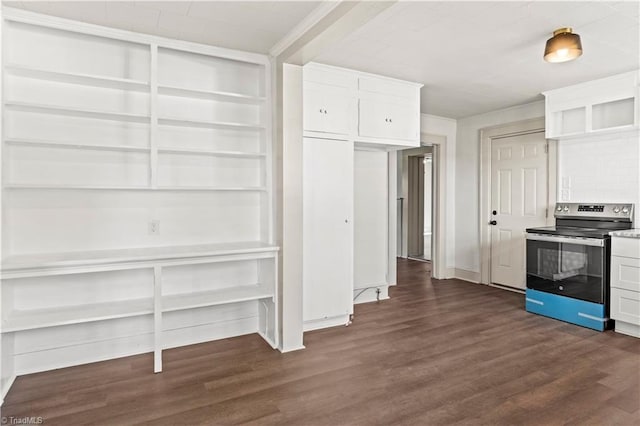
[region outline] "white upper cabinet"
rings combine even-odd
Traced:
[[[311,63],[304,67],[304,130],[306,136],[325,137],[354,140],[359,145],[373,145],[385,149],[401,149],[407,147],[416,147],[420,145],[420,84],[402,81],[319,64]]]
[[[353,132],[352,126],[355,120],[356,84],[356,77],[345,70],[319,66],[312,64],[304,67],[303,102],[303,127],[305,131],[324,133],[345,136]]]
[[[640,124],[639,91],[640,71],[636,70],[614,76],[567,87],[544,92],[546,100],[546,137],[560,139],[609,132],[614,132],[638,129]]]
[[[303,94],[304,100],[304,129],[312,131],[347,135],[350,131],[350,116],[353,100],[350,98],[348,89],[341,87],[321,84],[314,82],[305,82]]]
[[[407,103],[402,103],[382,97],[359,98],[359,123],[358,136],[395,140],[414,141],[419,139],[419,113],[416,114],[414,105]]]

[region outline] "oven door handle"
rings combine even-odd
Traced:
[[[593,246],[598,247],[604,247],[604,239],[590,238],[574,237],[556,236],[544,234],[526,233],[526,240],[551,242],[571,244],[578,245]]]

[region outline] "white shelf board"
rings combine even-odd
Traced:
[[[177,154],[194,155],[203,155],[214,156],[227,157],[250,158],[262,158],[267,156],[263,153],[252,153],[237,151],[219,151],[203,150],[184,148],[158,148],[159,153]]]
[[[5,189],[28,189],[37,190],[41,189],[48,190],[131,190],[135,191],[146,190],[152,190],[152,188],[145,186],[110,186],[88,185],[69,185],[57,184],[59,185],[51,184],[27,184],[10,183],[3,185]]]
[[[211,306],[249,301],[267,298],[271,298],[274,296],[273,291],[259,285],[254,285],[250,286],[242,286],[211,291],[203,292],[197,292],[185,294],[171,295],[164,296],[162,302],[163,312],[169,312]]]
[[[279,247],[261,242],[237,242],[235,243],[188,245],[132,248],[59,253],[47,253],[10,256],[2,260],[2,272],[32,269],[71,267],[129,262],[171,260],[190,258],[273,252],[278,251]]]
[[[162,186],[154,188],[147,186],[111,186],[63,184],[30,184],[8,183],[2,186],[9,190],[111,190],[124,191],[128,190],[135,191],[188,191],[225,192],[267,192],[267,187],[230,187],[186,186]]]
[[[158,119],[158,124],[167,126],[188,127],[200,128],[223,129],[248,130],[262,130],[266,127],[259,125],[250,124],[227,122],[203,121],[193,120],[189,120],[165,117]]]
[[[200,90],[168,86],[158,86],[158,93],[162,95],[211,100],[231,101],[233,102],[255,104],[266,101],[265,97],[254,96],[237,93],[217,91]]]
[[[150,122],[150,117],[145,115],[126,113],[110,112],[61,106],[31,103],[15,101],[6,101],[5,106],[10,109],[31,112],[36,112],[78,117],[90,118],[117,121],[148,123]]]
[[[72,149],[104,150],[109,151],[141,152],[150,152],[150,148],[146,147],[126,145],[89,144],[85,144],[70,142],[66,142],[47,140],[20,138],[8,138],[4,141],[10,145],[15,145],[41,147],[67,148]]]
[[[221,187],[193,186],[160,186],[154,190],[177,191],[208,191],[239,192],[263,192],[267,191],[267,187]]]
[[[91,322],[144,315],[153,313],[153,303],[151,298],[147,298],[93,304],[86,304],[74,306],[63,306],[54,308],[18,311],[11,312],[2,324],[2,333],[21,331],[49,327]]]
[[[67,83],[83,85],[98,87],[148,92],[150,87],[148,82],[137,80],[94,75],[77,73],[70,73],[44,69],[13,64],[9,64],[5,68],[10,74],[25,77]]]

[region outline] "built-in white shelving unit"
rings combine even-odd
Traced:
[[[2,48],[3,78],[1,275],[0,390],[3,398],[17,375],[151,351],[154,355],[154,372],[162,371],[162,349],[257,331],[274,348],[278,346],[277,299],[277,251],[273,239],[270,62],[265,56],[132,33],[5,8],[2,17]]]
[[[627,131],[636,131],[640,125],[640,71],[636,70],[630,72],[544,92],[545,98],[547,127],[546,138],[563,139],[580,138],[588,135],[611,134]]]

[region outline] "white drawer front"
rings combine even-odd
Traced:
[[[611,256],[611,287],[625,289],[631,291],[640,292],[640,259],[629,258],[627,257]]]
[[[637,325],[640,325],[640,293],[617,288],[611,288],[611,318],[620,321]]]
[[[621,256],[635,258],[640,258],[640,239],[620,237],[612,237],[612,256]]]

